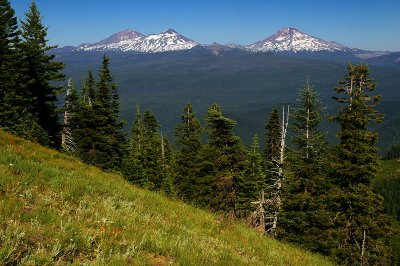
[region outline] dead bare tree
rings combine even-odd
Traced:
[[[70,126],[70,120],[72,115],[70,111],[72,108],[72,104],[69,99],[71,95],[73,87],[72,80],[73,79],[69,78],[68,83],[67,93],[65,106],[63,124],[62,137],[61,142],[61,146],[64,150],[69,151],[74,151],[75,149],[75,142],[74,142]]]
[[[256,209],[250,217],[252,226],[257,228],[257,230],[264,233],[265,231],[265,207],[266,203],[264,195],[264,190],[262,190],[259,194],[259,200],[255,202],[251,202],[251,204],[258,205]]]
[[[365,249],[366,237],[366,232],[364,229],[363,234],[363,239],[361,247],[361,253],[360,257],[361,265],[365,265],[367,264],[364,257],[365,253]]]
[[[273,183],[268,187],[270,191],[269,198],[266,202],[266,209],[265,222],[266,232],[276,238],[277,232],[279,214],[281,210],[282,206],[282,184],[284,177],[283,169],[285,157],[285,144],[288,125],[289,119],[289,113],[290,109],[287,105],[287,112],[285,115],[285,107],[282,108],[282,118],[280,148],[279,158],[272,158],[271,162],[273,166],[270,170],[272,175],[272,179]]]

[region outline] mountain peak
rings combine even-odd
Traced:
[[[171,28],[169,28],[165,30],[161,33],[164,34],[180,34],[178,32]]]
[[[159,34],[151,34],[146,36],[130,29],[127,29],[112,35],[109,37],[99,42],[92,44],[83,44],[77,48],[78,50],[89,51],[105,51],[109,50],[120,51],[130,51],[144,53],[150,53],[172,51],[188,50],[198,45],[199,44],[183,36],[171,28],[168,29]]]
[[[128,29],[124,30],[114,34],[107,38],[101,41],[94,44],[92,45],[109,45],[115,43],[132,40],[143,37],[143,34],[142,34],[131,29]]]
[[[300,32],[301,34],[301,31],[296,28],[290,27],[285,27],[281,29],[277,32]]]
[[[269,51],[280,52],[346,52],[352,52],[352,49],[338,43],[333,42],[329,42],[302,32],[295,28],[286,27],[281,29],[274,34],[263,40],[256,43],[250,45],[246,47],[249,50],[256,52],[265,52]]]

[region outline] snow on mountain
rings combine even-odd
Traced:
[[[269,37],[256,43],[245,46],[229,43],[231,44],[222,45],[215,43],[208,45],[202,45],[197,42],[187,38],[172,29],[168,29],[158,34],[144,35],[138,32],[128,29],[112,35],[102,41],[91,44],[85,43],[75,48],[66,47],[61,49],[65,50],[92,51],[120,51],[125,52],[130,51],[144,53],[151,53],[188,50],[197,46],[205,48],[215,55],[234,49],[239,49],[251,52],[281,52],[290,53],[313,52],[329,52],[333,53],[338,52],[352,55],[364,59],[372,58],[382,55],[381,52],[369,51],[348,47],[333,41],[327,41],[302,32],[294,28],[284,28]]]
[[[198,45],[198,43],[183,36],[172,29],[168,29],[159,34],[153,34],[145,36],[142,34],[129,29],[115,34],[99,42],[92,44],[83,44],[78,47],[77,50],[84,51],[132,51],[136,52],[149,53],[173,51],[188,50]]]
[[[293,53],[302,52],[348,52],[355,53],[356,50],[335,42],[329,42],[302,32],[294,28],[283,28],[277,32],[273,35],[263,40],[247,46],[245,48],[248,50],[255,52],[267,52],[271,51],[276,52],[295,52]]]

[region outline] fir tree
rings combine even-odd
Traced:
[[[143,122],[142,115],[138,106],[136,110],[136,117],[131,130],[131,137],[129,141],[129,145],[128,152],[124,160],[123,167],[122,171],[125,178],[132,183],[139,186],[144,187],[149,187],[149,180],[148,176],[145,172],[145,168],[144,164],[146,156],[145,151],[147,151],[146,145],[148,144],[146,138],[147,138]]]
[[[233,129],[237,122],[223,116],[220,107],[214,103],[209,109],[206,117],[206,121],[209,128],[210,140],[206,150],[213,164],[213,175],[212,186],[213,196],[211,200],[211,207],[215,210],[221,211],[230,215],[234,215],[236,200],[237,179],[241,171],[242,171],[245,158],[244,150],[239,137],[233,134]]]
[[[172,167],[171,168],[172,155],[168,140],[164,136],[162,132],[162,130],[160,130],[160,140],[161,156],[159,159],[159,164],[158,162],[160,174],[159,175],[160,180],[162,180],[161,189],[165,195],[169,196],[170,197],[174,197],[176,196],[175,181],[175,174]]]
[[[143,123],[145,136],[143,150],[144,158],[143,162],[145,174],[146,174],[149,181],[148,186],[149,189],[160,190],[162,187],[163,182],[163,178],[161,174],[162,168],[160,161],[162,156],[162,152],[161,147],[162,147],[160,135],[159,130],[160,130],[160,126],[154,114],[148,110],[146,110],[143,115]]]
[[[251,146],[247,152],[247,157],[245,162],[244,169],[238,177],[237,182],[237,193],[236,212],[238,217],[246,218],[254,210],[254,206],[251,205],[251,202],[255,202],[259,198],[259,193],[263,190],[264,180],[264,175],[262,165],[262,158],[259,152],[259,138],[255,135]]]
[[[176,156],[175,170],[177,175],[175,181],[175,185],[178,196],[187,201],[192,202],[196,200],[199,188],[201,189],[199,182],[200,176],[200,152],[202,147],[201,140],[201,128],[199,120],[196,117],[193,111],[191,104],[187,104],[184,108],[181,118],[181,123],[177,125],[175,133],[177,145],[180,149]]]
[[[26,20],[22,22],[22,34],[23,40],[22,45],[22,49],[24,60],[24,73],[27,77],[27,89],[30,96],[34,99],[31,103],[31,112],[38,122],[39,126],[43,128],[48,134],[51,142],[57,146],[57,137],[60,131],[60,126],[58,122],[58,114],[56,106],[57,97],[57,93],[61,92],[62,87],[53,85],[55,81],[62,81],[66,77],[60,71],[65,67],[62,63],[54,61],[55,55],[48,55],[48,51],[58,46],[48,46],[46,37],[47,35],[47,28],[42,25],[42,18],[35,2],[32,2],[26,15]]]
[[[7,0],[0,0],[0,74],[0,106],[1,110],[0,115],[0,127],[11,130],[16,126],[12,124],[20,114],[22,114],[24,106],[23,99],[20,94],[22,89],[18,83],[22,80],[18,80],[17,76],[19,65],[15,63],[21,60],[18,55],[20,42],[17,18],[15,16],[15,12]]]
[[[96,99],[95,85],[96,83],[92,73],[93,72],[89,70],[87,79],[84,82],[82,88],[82,96],[83,98],[89,106],[92,106],[93,101]]]
[[[95,100],[95,90],[94,86],[95,82],[92,75],[90,71],[89,71],[87,79],[83,82],[81,91],[82,93],[78,100],[77,107],[72,114],[71,120],[72,128],[72,134],[75,144],[75,155],[83,161],[89,164],[96,165],[96,147],[95,143],[102,137],[99,136],[97,119],[93,105],[93,101]],[[91,82],[92,98],[88,98],[88,86]]]
[[[154,190],[162,191],[169,196],[175,196],[174,175],[171,165],[172,156],[168,141],[163,135],[159,125],[155,116],[147,109],[143,115],[137,107],[136,118],[132,127],[132,134],[129,145],[128,153],[124,160],[122,172],[127,179],[133,183],[146,188]]]
[[[44,144],[49,144],[47,134],[38,124],[36,119],[31,113],[31,106],[33,99],[26,87],[27,79],[22,70],[24,63],[21,47],[20,32],[15,14],[8,0],[0,0],[0,90],[0,127],[22,137]]]
[[[324,198],[324,193],[329,187],[329,180],[327,177],[326,164],[326,154],[324,154],[326,148],[325,133],[319,130],[319,125],[323,118],[323,108],[317,94],[307,81],[307,86],[300,90],[298,102],[298,107],[294,110],[292,127],[293,133],[292,142],[297,145],[292,154],[289,165],[291,172],[287,177],[284,183],[283,207],[281,215],[281,237],[287,241],[294,242],[312,251],[319,251],[323,249],[325,238],[323,231],[326,226],[327,219],[326,218],[329,212],[325,211]]]
[[[281,125],[279,117],[279,112],[275,107],[271,112],[268,119],[267,123],[265,124],[266,134],[266,144],[264,150],[264,162],[266,173],[270,172],[270,168],[272,167],[272,163],[279,160],[281,145]],[[270,183],[266,180],[266,187]]]
[[[367,129],[371,122],[381,122],[382,116],[376,109],[376,105],[379,99],[379,95],[374,95],[375,85],[373,81],[369,76],[369,71],[366,65],[360,65],[354,66],[350,64],[347,69],[348,73],[335,89],[341,96],[334,99],[343,106],[333,120],[341,126],[338,135],[341,143],[337,145],[335,158],[332,163],[332,181],[335,186],[330,192],[330,207],[334,214],[332,218],[334,222],[330,234],[334,236],[332,244],[333,248],[329,251],[338,261],[351,265],[359,264],[364,265],[371,264],[388,264],[387,248],[381,240],[388,231],[388,218],[383,213],[383,199],[372,191],[371,182],[377,175],[378,161],[376,142],[377,142],[377,134]]]
[[[76,155],[85,162],[99,167],[105,170],[113,171],[117,171],[121,170],[123,158],[125,157],[127,146],[125,135],[122,131],[124,121],[119,121],[119,96],[117,86],[114,82],[109,67],[109,59],[104,55],[99,74],[99,78],[97,82],[94,79],[90,71],[89,71],[87,80],[83,83],[82,96],[79,100],[78,106],[72,120],[75,126],[72,134],[76,142],[75,151]]]
[[[100,167],[107,170],[119,170],[126,150],[126,144],[125,135],[122,131],[125,122],[120,120],[119,119],[119,95],[117,85],[114,83],[113,78],[109,69],[109,58],[103,55],[102,65],[98,74],[99,78],[96,84],[96,96],[92,105],[93,105],[96,123],[96,133],[97,139],[94,144],[95,148],[95,164]],[[88,85],[91,81],[91,78],[89,74]]]

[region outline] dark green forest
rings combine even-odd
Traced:
[[[146,54],[122,53],[107,53],[111,59],[110,66],[120,87],[121,105],[121,117],[128,122],[134,120],[136,104],[144,109],[149,108],[156,114],[163,127],[164,132],[170,140],[174,140],[174,127],[178,123],[181,109],[189,100],[201,118],[206,115],[208,107],[217,101],[223,109],[224,113],[238,122],[235,132],[246,145],[250,145],[255,133],[264,141],[263,124],[266,116],[272,108],[288,104],[293,105],[299,89],[306,84],[307,77],[311,80],[327,110],[327,114],[333,115],[338,107],[332,99],[332,89],[345,73],[347,62],[357,64],[362,61],[353,60],[330,61],[326,59],[289,57],[273,54],[250,54],[235,52],[227,53],[216,56],[202,53],[198,54],[188,51],[177,53]],[[379,134],[378,145],[380,149],[380,155],[384,156],[392,144],[400,142],[398,127],[400,120],[400,99],[398,91],[400,80],[400,68],[370,65],[371,74],[378,86],[382,98],[377,108],[386,116],[383,122],[372,126]],[[80,83],[88,69],[99,69],[103,54],[96,52],[72,52],[55,50],[54,52],[59,60],[67,63],[64,73]],[[332,123],[324,123],[320,124],[328,134],[329,141],[334,142],[338,128]],[[128,123],[123,131],[130,132]]]
[[[319,91],[319,84],[331,84],[331,80],[324,83],[321,76],[310,76],[295,63],[288,72],[268,73],[283,77],[294,73],[303,82],[286,84],[299,95],[290,99],[277,93],[283,88],[277,85],[274,92],[252,95],[252,87],[242,98],[234,97],[235,92],[219,89],[228,84],[257,79],[263,74],[247,71],[245,75],[226,78],[224,84],[209,82],[207,90],[197,91],[199,95],[212,90],[215,94],[215,103],[230,97],[231,104],[238,102],[238,109],[250,104],[252,112],[247,112],[239,119],[232,117],[217,103],[209,104],[205,113],[199,115],[193,106],[204,105],[203,97],[168,102],[170,106],[180,106],[181,112],[169,121],[177,121],[172,132],[166,134],[155,113],[148,103],[140,105],[140,90],[132,90],[122,98],[114,76],[119,70],[106,54],[93,63],[94,68],[82,70],[77,78],[65,79],[63,59],[52,54],[54,47],[47,44],[47,28],[42,23],[42,16],[33,1],[20,26],[8,0],[0,0],[1,41],[0,52],[0,128],[17,135],[75,156],[84,162],[110,172],[120,173],[132,184],[179,199],[197,207],[213,211],[228,219],[237,219],[257,229],[267,236],[298,245],[302,248],[328,256],[343,265],[398,265],[398,231],[393,221],[399,219],[397,189],[399,182],[398,176],[381,179],[377,129],[387,113],[379,105],[381,98],[399,96],[392,90],[386,95],[371,77],[370,68],[365,64],[349,64],[339,71],[336,63],[324,63],[325,68],[317,68],[314,73],[329,73],[337,82],[329,90]],[[399,158],[399,146],[386,135],[387,159]],[[165,72],[162,82],[168,81],[174,75],[181,75],[188,69],[184,65]],[[211,68],[207,60],[201,64],[213,75],[218,75],[220,59],[216,59]],[[197,78],[192,70],[176,87],[178,100],[180,88],[186,86],[185,81]],[[245,132],[253,140],[243,142],[236,130],[242,121],[247,121],[238,132]],[[132,122],[122,121],[121,102],[126,106],[125,112],[131,112]],[[263,106],[253,98],[270,97],[271,106]],[[268,55],[273,64],[284,64],[285,58]],[[152,107],[165,100],[163,92],[152,100]],[[384,68],[376,68],[382,77],[395,75],[395,71],[384,73]],[[388,116],[395,127],[399,115],[395,113]],[[134,77],[128,81],[137,88],[146,86],[136,82]],[[256,61],[263,65],[264,56],[251,61],[256,70]],[[148,75],[147,66],[134,75]],[[303,61],[311,65],[316,61]],[[274,71],[263,67],[261,71]],[[129,135],[123,128],[130,128]],[[172,96],[176,91],[168,91]]]

